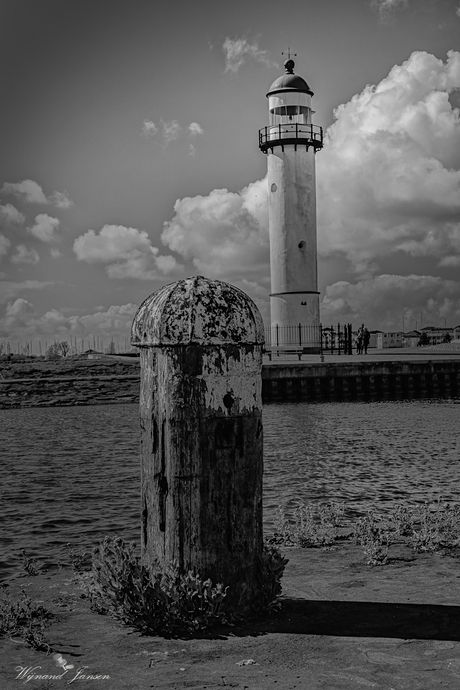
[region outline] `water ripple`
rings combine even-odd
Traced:
[[[65,560],[65,545],[69,542],[88,550],[106,534],[120,534],[125,540],[139,542],[140,524],[139,510],[140,486],[138,406],[134,405],[46,408],[0,411],[0,436],[2,443],[0,454],[0,574],[7,577],[18,572],[21,549],[51,567],[57,567],[58,560]],[[292,510],[297,502],[346,501],[349,515],[361,514],[372,506],[384,514],[397,502],[418,503],[440,497],[449,502],[459,503],[460,490],[458,429],[460,406],[456,400],[410,401],[412,402],[295,404],[266,405],[264,411],[264,522],[269,531],[275,508],[281,502]]]

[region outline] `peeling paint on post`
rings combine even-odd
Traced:
[[[226,283],[198,276],[167,285],[151,295],[140,306],[132,324],[132,344],[140,348],[141,376],[140,407],[141,442],[142,559],[148,564],[157,560],[166,565],[176,560],[181,570],[196,569],[202,577],[231,586],[231,600],[236,602],[246,586],[249,597],[258,590],[258,564],[263,548],[262,519],[262,491],[263,451],[261,379],[264,332],[262,317],[254,302],[242,291]]]

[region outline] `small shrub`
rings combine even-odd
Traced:
[[[76,574],[75,580],[82,591],[81,598],[88,598],[90,609],[99,614],[104,615],[110,612],[109,606],[104,602],[104,598],[102,597],[100,588],[95,581],[94,575],[90,570],[89,572],[79,573]]]
[[[329,526],[316,522],[313,507],[300,503],[294,511],[294,528],[293,535],[295,543],[302,547],[317,546],[324,546],[332,544],[334,540],[333,533]]]
[[[285,511],[282,505],[278,505],[273,522],[274,528],[274,536],[270,540],[271,543],[279,543],[288,545],[292,543],[290,538],[292,533],[292,527],[286,516]]]
[[[343,523],[343,518],[345,511],[345,503],[340,503],[329,502],[319,504],[318,509],[319,518],[322,525],[330,525],[334,527],[341,527]]]
[[[31,600],[24,591],[21,591],[20,597],[16,600],[11,597],[3,586],[0,602],[0,636],[5,635],[11,637],[19,637],[29,646],[39,651],[51,652],[51,648],[44,638],[44,631],[47,620],[54,616],[41,605],[33,604]]]
[[[82,550],[76,551],[73,546],[69,543],[66,544],[67,552],[67,556],[70,564],[73,570],[78,573],[86,570],[85,565],[88,563],[90,555],[89,553]]]
[[[92,594],[93,604],[100,599],[97,605],[106,607],[117,618],[146,633],[185,631],[195,631],[226,622],[222,604],[227,590],[219,583],[215,587],[209,579],[203,581],[197,574],[190,571],[184,574],[174,565],[166,569],[161,569],[158,565],[150,570],[135,556],[134,545],[125,545],[122,539],[106,537],[93,552],[93,574],[95,587]]]
[[[361,546],[367,559],[367,564],[373,566],[386,564],[388,561],[388,553],[391,542],[391,536],[389,530],[378,526],[373,515],[369,512],[365,517],[358,519],[353,526],[353,541]]]
[[[37,576],[39,573],[39,569],[37,566],[37,561],[30,557],[28,557],[24,549],[21,552],[22,560],[22,564],[25,571],[29,576]]]
[[[436,518],[430,514],[430,510],[429,503],[425,503],[421,509],[420,508],[418,529],[414,529],[411,538],[412,548],[417,552],[425,552],[434,551],[437,549],[439,541],[439,532]]]
[[[276,608],[279,604],[279,598],[282,591],[281,580],[288,561],[274,545],[266,543],[263,550],[260,567],[260,577],[259,586],[261,594],[256,607],[261,611],[272,608]]]
[[[413,549],[417,552],[427,552],[452,548],[460,545],[460,507],[456,506],[452,507],[448,504],[442,505],[439,499],[435,504],[435,508],[433,511],[429,502],[424,503],[420,510],[419,519],[419,528],[414,530],[411,538]]]
[[[440,514],[439,529],[442,537],[440,541],[441,545],[447,548],[460,546],[460,506],[451,506],[447,503]]]
[[[332,544],[335,538],[335,532],[331,528],[333,520],[337,522],[339,513],[335,510],[324,508],[316,517],[313,507],[300,502],[293,512],[293,523],[288,519],[282,506],[278,506],[274,522],[275,532],[272,542],[280,544],[291,545],[305,547],[311,547],[326,546]],[[324,507],[329,504],[323,504]]]
[[[388,524],[378,523],[377,518],[371,512],[365,517],[351,523],[353,531],[352,538],[355,543],[361,545],[370,565],[382,565],[388,562],[388,550],[395,537],[407,537],[415,552],[447,551],[454,548],[460,548],[460,506],[453,506],[437,502],[427,502],[418,508],[399,504],[394,507],[389,516]],[[331,503],[318,504],[316,511],[310,506],[300,503],[295,510],[291,519],[286,516],[285,509],[281,505],[277,508],[274,521],[274,533],[269,543],[306,547],[327,546],[339,537],[334,528],[343,526],[344,504]],[[347,539],[350,535],[341,537]]]
[[[101,613],[109,612],[121,621],[147,634],[164,633],[193,632],[224,624],[238,618],[265,610],[275,605],[281,591],[281,578],[287,561],[274,546],[264,545],[259,571],[259,596],[249,598],[243,587],[239,602],[230,609],[226,604],[228,587],[218,584],[214,585],[210,579],[203,580],[196,571],[180,572],[177,563],[162,569],[158,563],[149,569],[136,555],[134,545],[125,544],[122,539],[106,537],[93,552],[93,568],[91,577],[81,576],[81,585],[89,599],[91,608]]]
[[[415,517],[413,508],[407,507],[401,504],[397,504],[391,513],[390,519],[394,527],[396,534],[403,536],[409,536],[413,534]]]

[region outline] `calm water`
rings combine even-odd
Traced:
[[[281,502],[293,509],[298,499],[313,503],[329,500],[346,501],[349,515],[362,513],[372,506],[384,514],[396,502],[416,503],[439,497],[453,503],[460,503],[459,440],[460,400],[365,403],[285,404],[264,406],[265,469],[264,478],[264,528],[269,531],[276,506]],[[138,405],[117,406],[46,408],[0,411],[0,576],[7,577],[21,571],[19,553],[22,548],[39,560],[55,568],[59,559],[65,560],[65,544],[70,542],[77,547],[90,548],[105,534],[118,534],[128,541],[139,541],[139,511],[140,473],[138,457]]]

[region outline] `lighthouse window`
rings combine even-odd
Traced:
[[[303,124],[307,124],[309,120],[309,113],[310,109],[306,106],[292,105],[283,105],[285,106],[280,106],[270,109],[270,124],[272,125],[298,123]]]
[[[274,108],[270,111],[273,115],[285,117],[291,117],[301,115],[307,115],[309,109],[305,106],[291,105],[283,106]]]

